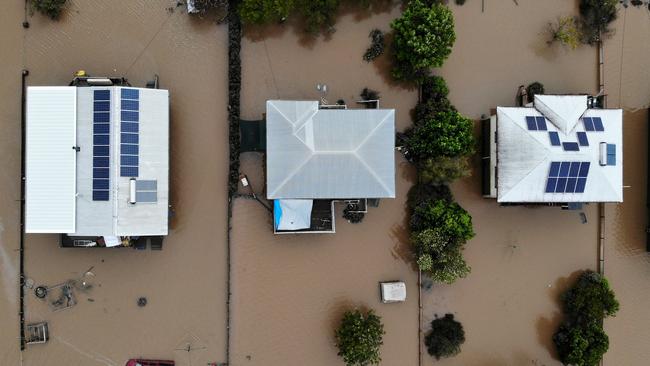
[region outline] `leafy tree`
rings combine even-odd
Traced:
[[[435,185],[419,183],[411,187],[407,195],[407,205],[412,212],[418,204],[428,201],[444,200],[448,202],[453,202],[453,196],[451,191],[447,185]]]
[[[431,67],[440,67],[450,54],[453,45],[456,39],[454,28],[454,21],[452,12],[446,6],[421,0],[411,0],[402,16],[391,23],[391,27],[394,31],[393,48],[394,63],[392,71],[393,77],[399,80],[422,82],[428,74]]]
[[[619,309],[619,304],[606,278],[596,272],[590,271],[585,271],[579,278],[577,283],[563,295],[564,309],[565,314],[576,323],[581,325],[601,322],[604,317],[613,316]]]
[[[558,42],[563,45],[570,47],[571,49],[575,49],[579,46],[581,38],[581,34],[576,21],[574,17],[568,16],[566,17],[559,17],[556,23],[549,23],[548,28],[548,32],[551,38],[546,42],[550,45],[555,42]]]
[[[585,271],[580,276],[575,285],[562,295],[565,319],[553,337],[560,360],[565,364],[580,366],[594,366],[598,364],[607,350],[609,345],[608,338],[603,329],[603,322],[605,317],[615,315],[619,308],[619,304],[606,279],[601,275],[592,271]]]
[[[338,329],[335,332],[336,344],[339,350],[338,355],[342,357],[347,366],[364,366],[373,364],[377,364],[381,361],[380,352],[380,347],[383,343],[382,338],[385,333],[381,322],[381,318],[375,314],[372,309],[365,314],[359,310],[353,310],[345,313]]]
[[[617,18],[617,6],[618,0],[580,0],[579,11],[581,18],[581,26],[583,42],[592,45],[596,44],[612,33],[608,25]]]
[[[286,19],[294,8],[294,0],[241,0],[239,11],[242,22],[250,24],[261,24],[279,21]]]
[[[31,12],[37,11],[48,17],[53,20],[58,20],[67,0],[31,0]]]
[[[438,359],[457,355],[460,351],[460,347],[465,341],[465,333],[462,324],[454,319],[454,314],[446,314],[443,318],[436,317],[431,323],[432,329],[426,336],[424,341],[429,354],[435,357]]]
[[[450,243],[457,244],[463,244],[475,235],[473,229],[471,216],[459,205],[455,202],[451,202],[443,200],[431,200],[422,202],[415,207],[411,216],[410,222],[411,232],[415,233],[427,229],[436,228]]]
[[[414,128],[406,143],[406,147],[417,161],[444,156],[452,157],[471,154],[474,150],[473,122],[456,111],[450,110],[439,112],[420,121]]]
[[[560,360],[566,365],[583,366],[594,366],[598,365],[603,356],[608,351],[609,340],[602,327],[595,324],[590,325],[586,327],[579,327],[573,326],[563,323],[554,335],[553,340],[556,346]]]
[[[417,263],[420,269],[424,272],[434,281],[450,284],[454,282],[459,278],[464,278],[472,271],[463,258],[462,253],[462,246],[452,240],[439,228],[432,228],[423,230],[412,235],[411,241],[414,247],[417,258]]]
[[[305,29],[308,33],[315,34],[322,30],[322,29],[331,27],[334,23],[335,18],[340,4],[340,0],[296,0],[298,3],[298,9],[305,22]]]
[[[430,158],[420,162],[418,166],[418,176],[420,182],[426,184],[441,185],[448,184],[457,179],[467,177],[471,175],[471,171],[469,165],[467,157],[451,157],[441,156],[443,157]]]

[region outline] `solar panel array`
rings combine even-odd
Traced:
[[[110,114],[111,94],[110,90],[93,90],[93,168],[92,191],[92,201],[109,201],[110,172],[109,164],[110,158]]]
[[[139,89],[122,88],[121,91],[121,114],[120,169],[120,176],[125,177],[138,177],[139,173]]]
[[[590,166],[590,162],[551,162],[545,193],[584,193],[588,174]]]
[[[546,121],[545,117],[537,116],[526,116],[526,119],[528,130],[541,131],[545,131],[547,130]]]
[[[607,144],[607,165],[611,166],[615,166],[616,164],[616,144]]]
[[[601,132],[604,131],[604,128],[602,120],[600,117],[583,117],[583,121],[585,128],[586,131],[597,131]]]

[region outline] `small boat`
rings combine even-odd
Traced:
[[[157,360],[137,359],[130,359],[126,364],[125,366],[173,366],[175,365],[174,361],[166,360]]]

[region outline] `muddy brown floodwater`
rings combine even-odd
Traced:
[[[19,1],[5,3],[0,16],[0,127],[0,288],[0,365],[122,365],[128,357],[174,358],[179,366],[226,361],[226,298],[227,60],[226,27],[188,17],[173,1],[72,1],[60,22],[51,22],[37,14],[30,18],[31,28],[22,30],[23,6]],[[231,365],[340,365],[332,333],[343,311],[352,307],[375,308],[386,326],[381,365],[418,365],[418,326],[426,331],[431,318],[451,311],[464,325],[468,339],[457,357],[436,362],[441,365],[493,366],[558,365],[550,337],[561,320],[558,296],[582,269],[597,269],[598,206],[585,205],[587,223],[582,224],[577,213],[551,208],[502,207],[480,196],[480,176],[475,175],[452,186],[456,198],[472,215],[477,236],[468,243],[465,254],[473,273],[452,285],[436,285],[423,293],[423,320],[418,325],[417,276],[410,264],[405,206],[406,193],[413,182],[414,170],[398,156],[396,199],[382,201],[358,226],[344,222],[339,208],[335,235],[273,236],[270,215],[257,201],[238,197],[233,207],[231,337]],[[163,252],[120,250],[60,250],[53,235],[27,235],[25,245],[25,273],[38,284],[55,284],[79,276],[92,266],[94,289],[79,295],[79,305],[54,314],[28,291],[26,298],[26,322],[48,320],[53,338],[44,346],[31,346],[21,353],[18,346],[18,265],[20,177],[20,70],[30,69],[29,85],[64,85],[78,68],[96,75],[125,76],[138,86],[158,73],[162,87],[170,89],[172,118],[172,201],[176,213]],[[624,204],[606,204],[605,271],[622,304],[620,313],[605,323],[611,341],[604,365],[645,365],[650,357],[646,309],[650,299],[650,258],[645,251],[647,152],[647,107],[650,100],[650,72],[645,65],[650,53],[650,16],[646,10],[631,8],[620,12],[614,36],[605,43],[605,84],[609,106],[625,108]],[[554,0],[485,1],[484,13],[478,0],[460,7],[452,4],[458,39],[450,58],[438,73],[445,77],[451,89],[450,99],[462,113],[476,119],[497,105],[513,105],[517,87],[539,79],[550,93],[597,93],[597,50],[586,46],[572,51],[545,44],[545,25],[559,16],[577,14],[576,1]],[[397,7],[373,14],[344,13],[328,40],[308,41],[291,27],[280,26],[248,31],[242,47],[242,118],[257,119],[263,114],[266,99],[343,99],[352,106],[365,86],[381,92],[381,107],[395,108],[399,131],[410,125],[409,111],[416,104],[417,94],[389,81],[386,56],[369,65],[361,59],[373,28],[388,30],[390,21],[401,14]],[[387,305],[379,303],[378,281],[401,280],[407,282],[407,302]],[[262,156],[248,153],[242,157],[242,172],[248,174],[257,193],[263,194]],[[149,298],[145,308],[135,306],[139,295]],[[315,85],[327,83],[328,93],[321,95]],[[435,363],[424,351],[422,365]]]
[[[0,266],[2,274],[0,365],[100,365],[123,366],[128,358],[140,356],[159,359],[175,359],[177,365],[201,365],[226,361],[226,295],[227,127],[226,116],[227,94],[227,27],[189,17],[174,1],[89,1],[69,1],[61,21],[53,22],[39,15],[30,16],[31,28],[22,30],[23,13],[22,2],[7,2],[0,15],[1,63],[2,161],[0,219]],[[17,286],[20,180],[20,71],[23,67],[29,70],[28,85],[66,85],[76,70],[82,69],[93,75],[127,77],[133,85],[142,86],[157,73],[162,87],[171,90],[171,199],[175,215],[162,251],[83,249],[60,249],[55,235],[27,235],[25,242],[25,274],[37,284],[53,285],[77,277],[92,267],[92,289],[86,293],[77,292],[78,305],[55,314],[28,289],[26,293],[26,322],[49,321],[51,340],[44,346],[30,346],[20,354],[18,350]],[[148,299],[147,307],[139,308],[135,302],[141,295]]]

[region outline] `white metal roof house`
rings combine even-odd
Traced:
[[[270,100],[266,104],[267,164],[267,198],[274,200],[315,200],[324,199],[337,200],[367,198],[395,198],[395,114],[393,109],[320,109],[318,101],[286,101]],[[295,215],[295,207],[304,207],[308,211],[309,205],[289,205]]]
[[[496,198],[499,203],[554,203],[623,202],[622,110],[588,108],[588,97],[584,95],[536,95],[532,107],[498,107],[489,124],[489,147],[489,168],[484,169],[484,178],[490,185],[484,188],[484,196]]]
[[[61,233],[73,236],[145,236],[168,235],[169,179],[169,94],[167,90],[111,86],[85,87],[68,86],[64,87],[28,87],[26,100],[25,205],[25,233]]]

